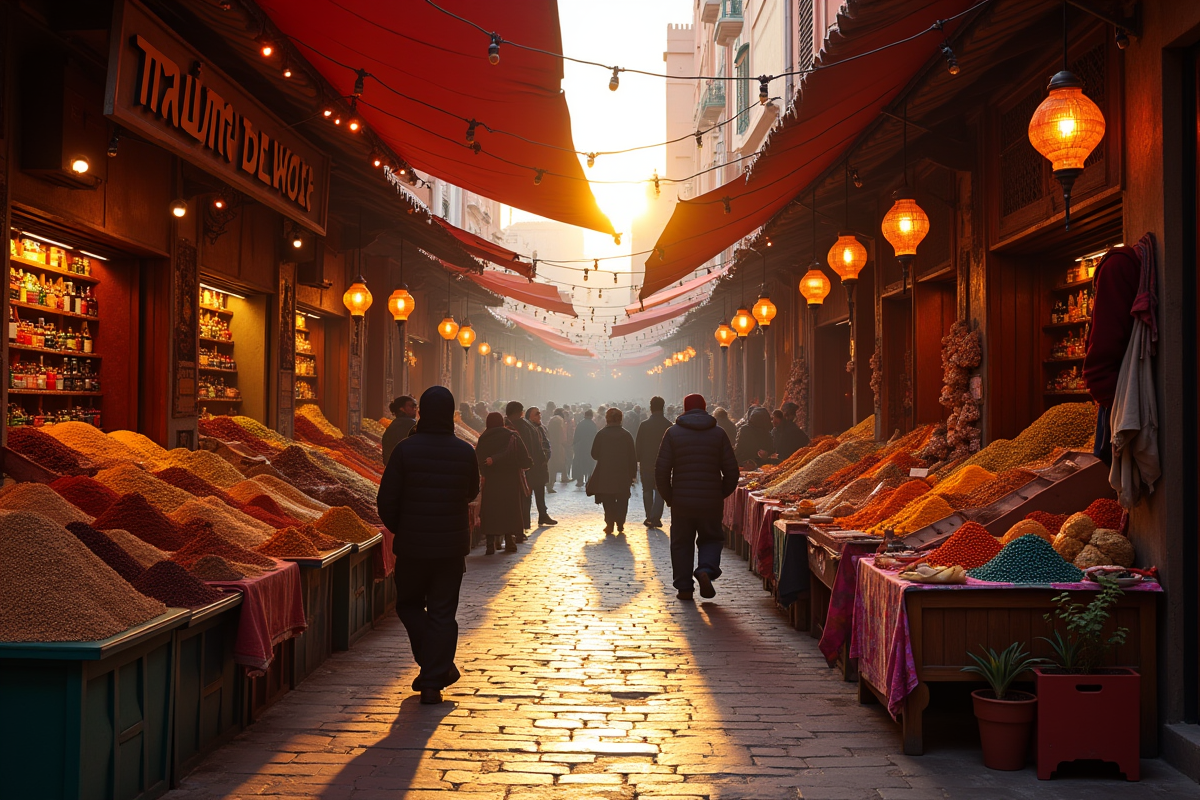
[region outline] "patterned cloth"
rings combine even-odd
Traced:
[[[873,542],[869,544],[844,544],[831,593],[831,597],[821,638],[818,646],[830,665],[834,665],[843,645],[850,641],[853,628],[853,619],[857,589],[857,561],[866,555],[873,554],[877,547]]]

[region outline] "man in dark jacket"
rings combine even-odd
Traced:
[[[398,443],[407,437],[412,427],[416,424],[417,410],[416,400],[409,396],[403,395],[395,398],[389,406],[394,416],[393,421],[389,424],[382,437],[383,463],[387,464],[392,451]]]
[[[673,583],[681,600],[691,600],[693,596],[693,578],[700,583],[701,597],[710,598],[716,595],[712,582],[721,575],[720,558],[724,540],[721,525],[724,499],[736,489],[739,476],[737,461],[727,435],[707,412],[704,397],[694,393],[684,399],[684,412],[663,436],[655,468],[656,487],[672,510],[672,522],[670,531]],[[692,564],[698,546],[698,564],[694,570]]]
[[[781,409],[783,419],[779,426],[773,429],[774,451],[780,460],[784,460],[794,454],[797,450],[810,444],[809,436],[798,426],[796,421],[797,405],[792,402],[785,402]]]
[[[480,483],[474,448],[454,435],[454,397],[448,389],[436,385],[423,392],[419,405],[420,419],[412,433],[394,448],[382,477],[377,499],[379,517],[395,536],[393,547],[397,560],[394,575],[397,592],[397,612],[408,633],[413,654],[421,670],[411,687],[421,693],[421,704],[442,703],[441,690],[460,679],[455,663],[458,629],[456,614],[466,557],[471,550],[468,505],[479,493]]]
[[[656,491],[655,478],[655,467],[663,435],[672,426],[664,415],[665,399],[656,395],[650,399],[650,416],[638,426],[635,441],[635,445],[641,478],[642,495],[646,518],[643,524],[649,528],[661,528],[664,503],[661,493]]]
[[[550,484],[549,466],[553,453],[548,432],[542,422],[541,410],[535,406],[526,410],[525,419],[534,431],[543,456],[543,462],[541,466],[530,470],[527,474],[539,514],[538,527],[557,525],[556,521],[549,516],[545,498],[548,490],[552,493],[557,493]],[[539,480],[537,484],[533,482],[535,477]]]
[[[582,487],[593,471],[595,464],[590,455],[591,447],[598,430],[593,418],[594,414],[590,408],[583,412],[583,419],[579,420],[573,435],[573,449],[574,453],[572,471],[577,487]]]
[[[773,432],[770,411],[756,406],[748,416],[748,423],[738,429],[735,447],[736,459],[739,464],[758,466],[773,462],[771,455],[774,451]]]
[[[524,499],[526,530],[530,529],[532,504],[534,495],[539,495],[538,503],[539,513],[545,513],[544,487],[548,473],[548,456],[541,446],[541,438],[535,427],[523,417],[524,405],[518,401],[511,401],[505,406],[506,426],[518,433],[532,461],[532,465],[526,472],[526,482],[533,493]]]

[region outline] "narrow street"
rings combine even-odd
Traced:
[[[549,497],[552,513],[561,524],[533,535],[517,556],[471,554],[459,613],[461,682],[449,689],[443,706],[422,707],[408,687],[415,674],[404,629],[394,617],[348,653],[339,653],[235,740],[209,757],[169,798],[318,797],[326,800],[394,798],[429,800],[460,791],[480,800],[563,798],[796,798],[846,800],[921,798],[1195,798],[1196,786],[1159,760],[1144,762],[1141,784],[1110,778],[1036,780],[1032,766],[1017,774],[985,770],[971,730],[941,732],[931,718],[928,755],[914,758],[900,754],[898,729],[878,706],[859,706],[855,687],[826,667],[811,637],[789,629],[758,580],[728,551],[715,600],[681,603],[671,590],[667,533],[643,528],[640,497],[632,497],[626,536],[604,537],[601,510],[572,485]]]

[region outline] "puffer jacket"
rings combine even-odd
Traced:
[[[698,516],[722,512],[724,499],[736,489],[739,476],[738,464],[728,437],[706,411],[694,410],[681,415],[663,436],[655,467],[656,488],[675,515]]]
[[[435,386],[425,391],[420,400],[421,417],[413,431],[394,448],[380,482],[377,505],[380,518],[395,536],[392,550],[401,558],[432,559],[468,555],[470,551],[468,505],[479,493],[479,473],[473,446],[454,435],[454,403],[452,394],[445,387]]]

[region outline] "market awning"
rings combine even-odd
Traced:
[[[703,300],[693,300],[662,307],[652,310],[632,315],[627,321],[613,326],[609,335],[610,339],[631,334],[652,326],[665,322],[680,316],[701,304]]]
[[[568,355],[593,358],[594,354],[586,348],[576,344],[566,337],[549,326],[534,319],[513,313],[501,312],[497,316],[502,316],[558,352]]]
[[[487,270],[479,274],[471,273],[466,276],[479,285],[505,297],[552,312],[574,317],[578,316],[573,306],[564,300],[555,286],[536,282],[531,282],[524,278],[505,274],[494,270]]]
[[[626,306],[625,310],[627,314],[633,314],[637,312],[647,310],[685,295],[718,280],[729,272],[732,268],[732,263],[724,266],[711,273],[694,278],[678,286],[660,291],[639,302]]]
[[[651,361],[656,361],[662,357],[665,353],[664,349],[657,346],[630,356],[625,357],[613,363],[612,366],[634,366],[647,363]]]
[[[611,234],[612,224],[598,207],[574,150],[568,106],[561,88],[563,72],[561,59],[502,44],[498,64],[488,63],[489,32],[553,53],[562,52],[557,0],[529,0],[519,3],[498,3],[491,0],[441,0],[440,6],[482,27],[478,29],[424,2],[382,3],[377,0],[259,0],[260,6],[343,98],[353,95],[358,69],[367,71],[357,112],[388,146],[414,166],[462,188],[551,219]],[[478,122],[468,142],[469,122]]]
[[[947,21],[942,31],[930,30],[934,23],[966,12],[978,0],[848,0],[815,62],[815,70],[802,78],[794,108],[771,134],[748,176],[741,176],[699,197],[679,202],[655,247],[662,252],[648,256],[640,297],[647,298],[688,274],[735,242],[757,230],[842,157],[867,126],[897,97],[919,68],[938,52],[939,46],[963,20]]]
[[[476,257],[502,268],[511,270],[527,278],[533,275],[531,264],[521,261],[519,254],[498,244],[451,224],[441,217],[433,216],[432,219],[445,230],[457,239],[466,251]]]

